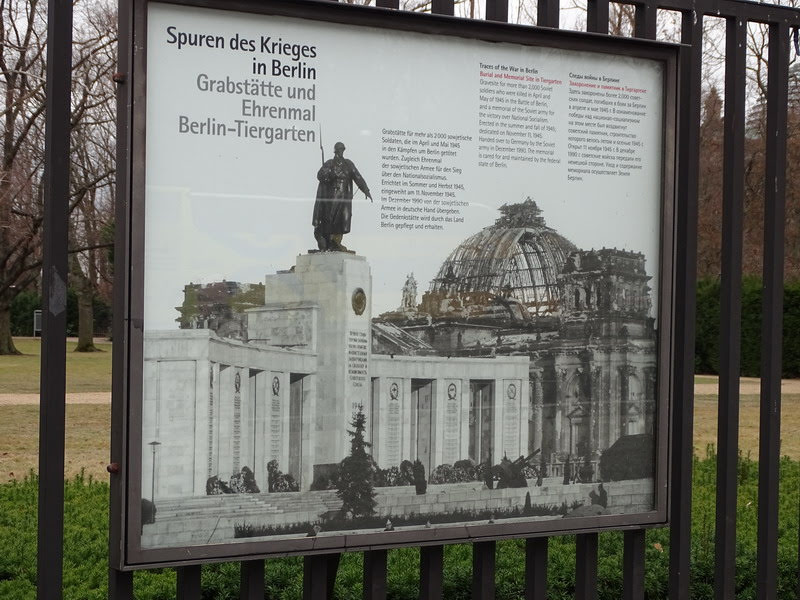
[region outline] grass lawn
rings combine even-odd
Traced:
[[[111,342],[95,342],[100,352],[85,353],[74,352],[77,342],[67,341],[66,364],[67,371],[66,384],[67,392],[73,393],[86,392],[106,392],[111,390]],[[40,381],[40,340],[36,338],[15,338],[14,343],[22,355],[12,356],[0,356],[0,394],[27,393],[38,393]]]
[[[109,460],[110,406],[106,404],[68,404],[66,408],[65,475],[69,479],[82,472],[95,480],[107,481],[106,466]],[[0,405],[0,484],[15,479],[22,479],[31,470],[38,471],[38,433],[39,407],[35,405]]]
[[[65,477],[70,478],[84,471],[85,475],[104,482],[108,476],[105,470],[109,454],[110,406],[105,404],[70,404],[67,408],[67,420]],[[38,466],[38,405],[0,405],[0,484],[21,477]],[[96,344],[104,351],[93,353],[74,353],[75,342],[68,342],[67,355],[67,392],[108,392],[111,388],[111,343]],[[38,393],[39,379],[40,340],[32,338],[17,338],[14,343],[25,354],[21,356],[0,356],[0,394],[17,393]],[[698,393],[695,398],[694,446],[699,455],[704,456],[707,446],[716,442],[717,415],[717,394]],[[800,394],[795,392],[793,386],[792,393],[783,393],[782,428],[782,454],[800,460]],[[759,397],[754,394],[742,394],[740,410],[740,447],[743,453],[757,459],[758,447]],[[701,386],[717,385],[717,376],[697,375],[694,383]],[[758,383],[753,379],[746,379],[747,383]]]
[[[36,482],[22,479],[38,466],[38,405],[0,403],[0,600],[35,600],[36,512]],[[65,516],[65,600],[99,600],[106,597],[106,571],[108,485],[78,479],[67,484]],[[708,459],[706,447],[715,442],[717,416],[716,376],[698,376],[695,403],[694,445],[699,459],[694,469],[692,557],[692,599],[713,599],[715,477],[713,452]],[[69,479],[82,472],[97,482],[107,481],[110,408],[108,404],[67,404],[66,462],[65,475]],[[746,458],[739,465],[740,475],[737,540],[737,599],[755,599],[755,520],[757,501],[757,465]],[[779,571],[779,598],[792,597],[796,592],[798,490],[800,463],[783,460],[781,468]],[[111,345],[100,343],[103,353],[74,353],[74,342],[67,346],[67,392],[109,392],[111,385]],[[39,382],[39,340],[22,338],[14,341],[25,356],[0,357],[0,394],[37,393]],[[566,536],[551,539],[548,560],[549,597],[558,600],[574,598],[574,537]],[[497,599],[509,600],[522,597],[524,544],[521,540],[500,542],[497,557]],[[615,532],[600,534],[599,595],[602,600],[621,598],[622,535]],[[418,549],[400,549],[389,552],[389,591],[392,598],[409,600],[418,596]],[[647,531],[647,598],[665,598],[669,538],[666,528]],[[470,599],[471,547],[453,544],[445,549],[445,596],[450,600]],[[298,558],[270,560],[267,567],[268,598],[299,600],[302,594],[302,562]],[[800,460],[800,392],[796,381],[783,390],[782,453]],[[204,598],[238,598],[239,565],[232,563],[203,566]],[[753,380],[747,380],[750,387],[741,396],[740,419],[740,446],[745,457],[757,458],[759,397],[751,392]],[[134,580],[136,595],[140,600],[171,600],[175,598],[175,572],[169,568],[137,573]],[[344,600],[361,598],[361,554],[345,554],[337,579],[337,597]]]

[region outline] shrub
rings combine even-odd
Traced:
[[[699,373],[719,374],[720,342],[720,302],[721,282],[716,278],[707,278],[698,281],[696,295],[697,303],[695,357],[695,371]],[[760,376],[761,359],[762,292],[762,282],[757,278],[747,277],[742,280],[741,353],[740,375],[756,377]],[[784,378],[800,378],[800,282],[791,282],[784,285],[783,306],[783,356],[782,365]]]
[[[600,469],[604,480],[611,481],[654,477],[654,443],[653,436],[649,434],[625,435],[619,439],[600,456]]]
[[[296,482],[291,474],[284,474],[280,471],[276,460],[272,460],[267,464],[268,478],[268,492],[299,492],[299,484]]]
[[[423,465],[418,458],[413,464],[413,471],[415,490],[417,495],[422,495],[426,493],[427,486],[427,482],[425,478],[425,470]]]
[[[412,485],[414,481],[413,463],[409,460],[403,460],[399,467],[401,481],[405,481],[407,483],[402,483],[398,485]]]
[[[33,312],[38,309],[41,309],[41,299],[39,295],[32,291],[22,291],[12,300],[11,307],[11,332],[12,336],[29,336],[33,335]]]
[[[363,409],[360,405],[351,422],[353,430],[348,432],[351,438],[351,450],[350,455],[343,459],[340,466],[337,490],[337,495],[342,501],[342,512],[351,514],[353,518],[360,518],[372,516],[375,511],[376,502],[373,481],[373,461],[367,450],[371,445],[364,439],[365,419]]]

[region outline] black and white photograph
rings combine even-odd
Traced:
[[[148,3],[143,244],[141,385],[136,424],[141,547],[146,550],[424,530],[455,526],[545,522],[568,530],[577,518],[651,514],[657,505],[657,456],[666,426],[661,392],[665,107],[665,68],[660,60],[474,40],[152,2]]]

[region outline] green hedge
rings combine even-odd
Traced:
[[[23,291],[16,296],[12,302],[11,313],[11,336],[33,336],[33,311],[41,308],[41,298],[37,293],[30,291]],[[95,296],[93,301],[94,317],[94,331],[96,335],[104,335],[110,332],[112,315],[111,306]],[[78,309],[76,292],[70,287],[67,296],[67,336],[78,336]]]
[[[695,369],[697,373],[718,374],[720,361],[720,298],[721,282],[716,279],[704,279],[698,282],[697,291],[697,322],[695,353]],[[760,376],[761,360],[761,311],[762,291],[761,280],[753,278],[744,278],[742,286],[741,352],[741,376],[756,377]],[[783,343],[783,378],[800,378],[800,281],[784,285]]]
[[[66,483],[64,600],[101,600],[106,598],[108,484],[75,480]],[[18,483],[0,484],[0,600],[35,600],[37,481],[29,479]],[[692,512],[691,563],[691,600],[712,600],[714,575],[715,475],[716,461],[714,455],[695,461]],[[748,458],[740,459],[737,513],[736,600],[755,600],[756,579],[758,464]],[[800,463],[784,458],[781,463],[777,584],[779,598],[795,597],[797,581],[798,489],[800,482]],[[548,597],[552,600],[574,599],[575,563],[574,535],[551,538],[548,559]],[[525,540],[512,540],[498,543],[496,584],[497,600],[515,600],[523,596]],[[617,600],[622,597],[622,532],[603,532],[599,538],[598,591],[599,600]],[[669,548],[668,529],[647,530],[645,585],[646,599],[667,599]],[[419,549],[405,548],[389,552],[388,597],[397,600],[411,600],[418,597],[419,575]],[[468,600],[471,596],[471,547],[467,545],[447,545],[444,557],[444,596],[450,600]],[[280,558],[267,562],[267,597],[273,600],[299,600],[302,596],[302,558]],[[235,563],[204,565],[202,571],[202,599],[238,599],[239,567]],[[175,598],[175,572],[170,568],[135,573],[134,588],[137,600],[171,600]],[[362,554],[345,553],[336,580],[336,599],[359,600],[362,596]]]

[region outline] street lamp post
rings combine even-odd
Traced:
[[[152,441],[147,445],[150,445],[152,450],[152,464],[151,487],[151,501],[154,505],[155,476],[156,453],[157,447],[161,445],[161,443],[157,441]]]

